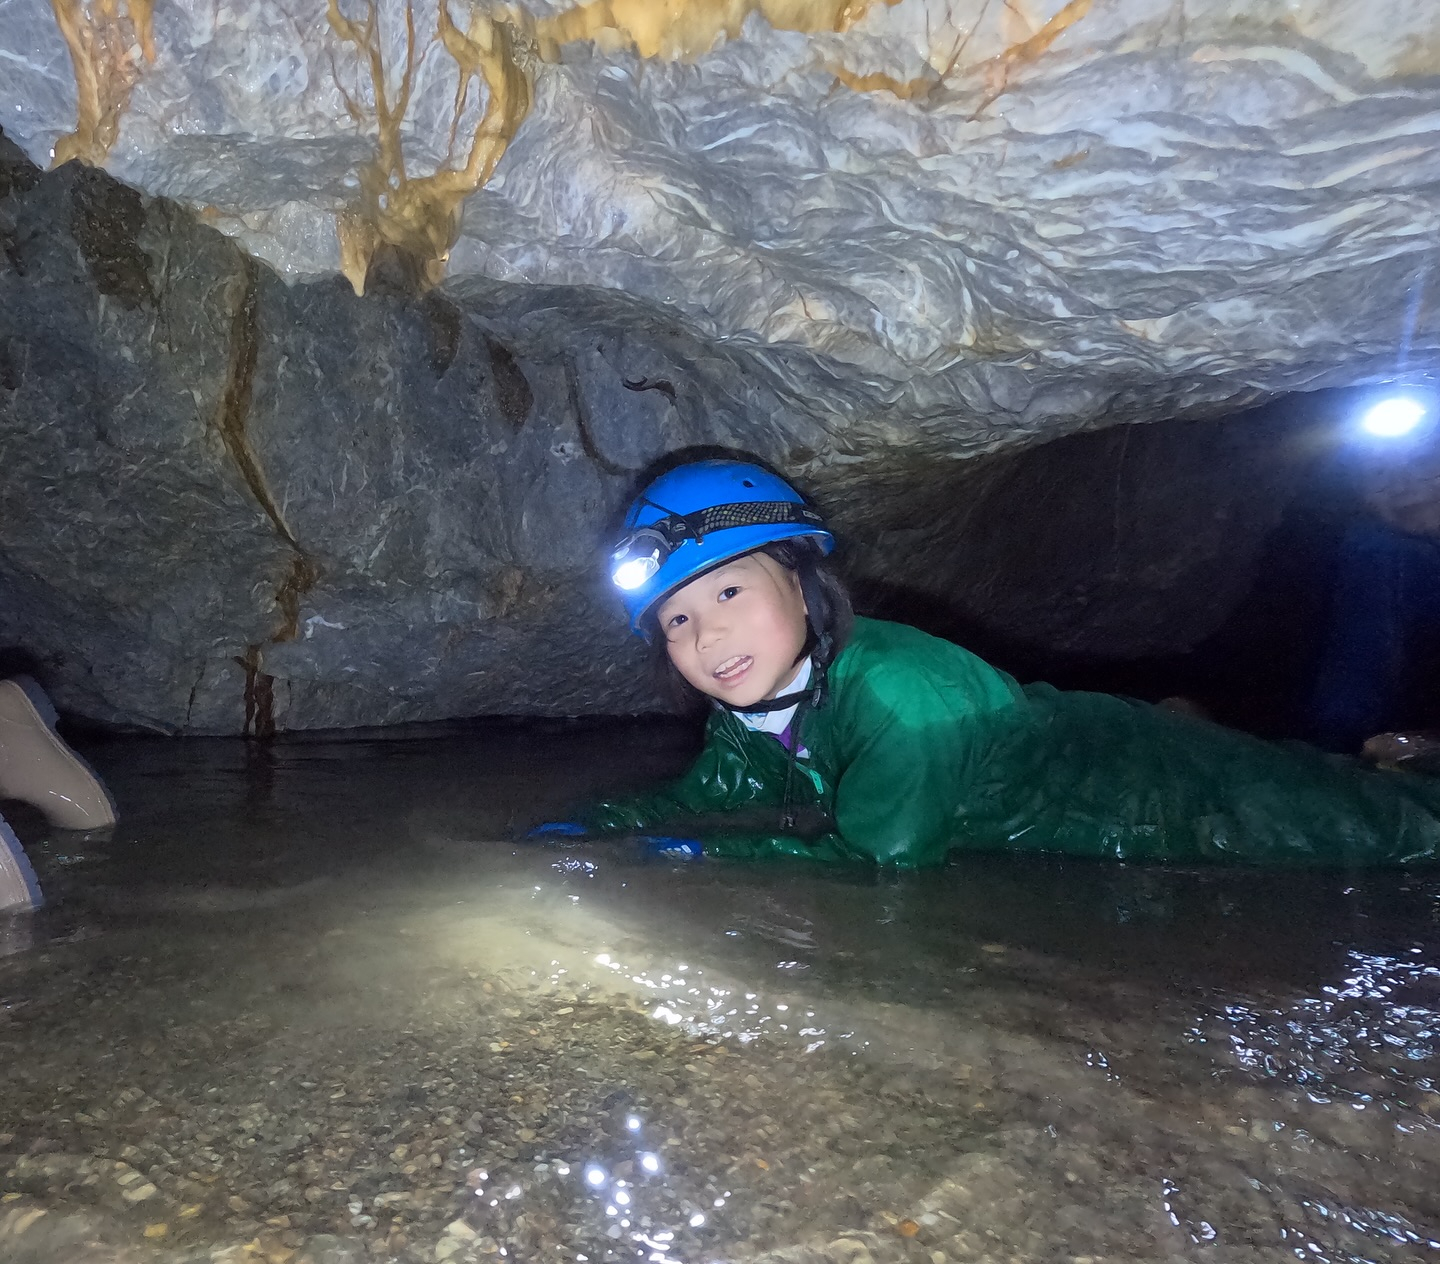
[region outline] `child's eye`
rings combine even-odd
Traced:
[[[738,586],[729,586],[723,590],[719,595],[719,600],[729,600],[741,590]]]
[[[669,619],[666,624],[667,629],[679,627],[687,621],[687,616],[680,614],[676,614]]]

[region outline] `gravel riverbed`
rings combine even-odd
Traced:
[[[643,765],[646,749],[624,732],[522,742],[495,739],[282,745],[260,762],[241,745],[112,744],[93,753],[128,811],[113,839],[74,839],[18,817],[54,906],[0,927],[0,1062],[0,1259],[10,1264],[429,1264],[551,1260],[595,1264],[1078,1264],[1440,1260],[1440,934],[1440,878],[1288,879],[977,860],[941,873],[886,879],[793,866],[642,863],[621,844],[546,848],[499,841],[522,810],[542,814],[616,764]]]

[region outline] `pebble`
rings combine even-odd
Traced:
[[[137,1203],[145,1201],[157,1195],[159,1191],[155,1185],[147,1181],[142,1184],[133,1186],[124,1190],[122,1196],[126,1202]]]
[[[865,1244],[852,1238],[842,1238],[832,1241],[826,1249],[827,1253],[836,1264],[874,1264],[872,1255]]]
[[[9,1236],[20,1236],[32,1225],[48,1213],[42,1208],[32,1208],[19,1214],[6,1226]]]

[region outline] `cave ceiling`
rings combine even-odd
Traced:
[[[179,201],[293,282],[342,273],[361,291],[378,256],[397,264],[418,286],[457,290],[485,279],[527,286],[591,287],[671,315],[786,391],[845,450],[918,434],[957,454],[1106,423],[1218,412],[1275,394],[1428,370],[1440,346],[1440,315],[1425,279],[1440,242],[1440,6],[1426,0],[598,0],[589,4],[318,0],[0,0],[2,127],[40,167],[79,157],[145,192]]]

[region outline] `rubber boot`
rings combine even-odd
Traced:
[[[41,688],[27,677],[0,681],[0,798],[16,799],[33,805],[56,827],[73,830],[91,830],[115,825],[116,817],[113,801],[95,773],[56,733],[56,712]]]
[[[38,908],[43,904],[43,897],[33,869],[18,839],[4,817],[0,815],[0,913]],[[5,949],[0,948],[0,956],[6,955]]]

